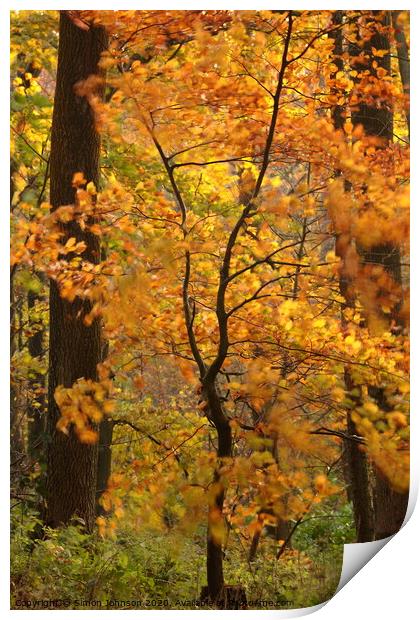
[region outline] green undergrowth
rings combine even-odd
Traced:
[[[70,609],[182,609],[208,608],[199,601],[202,587],[206,584],[205,527],[199,527],[195,534],[186,535],[175,529],[163,532],[145,531],[141,532],[122,527],[113,538],[102,538],[96,534],[86,534],[79,523],[57,530],[44,530],[44,539],[36,539],[34,533],[41,525],[34,516],[15,513],[13,517],[11,547],[11,609],[65,608]],[[244,586],[250,608],[265,609],[303,607],[315,605],[330,598],[335,591],[341,573],[342,545],[351,534],[348,524],[350,517],[345,511],[333,526],[326,518],[308,520],[297,529],[293,548],[276,561],[276,541],[263,535],[254,563],[248,563],[247,556],[249,546],[239,534],[231,532],[225,554],[224,565],[226,584]]]

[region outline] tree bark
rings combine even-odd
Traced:
[[[45,377],[42,373],[36,372],[30,381],[32,390],[30,390],[31,400],[28,404],[28,454],[35,460],[39,462],[45,459],[45,451],[44,447],[45,435],[45,396],[44,392],[45,386]],[[44,353],[43,346],[44,331],[42,327],[28,338],[28,350],[32,359],[41,359]],[[38,295],[30,290],[27,297],[28,307],[29,311],[35,307],[36,303],[40,299]]]
[[[369,473],[369,465],[367,457],[358,443],[351,441],[347,441],[345,447],[345,452],[347,459],[348,468],[350,475],[350,495],[353,506],[353,511],[357,537],[357,542],[371,542],[374,538],[373,504]],[[350,410],[347,414],[347,432],[350,437],[358,434]],[[353,384],[349,373],[346,371],[344,376],[347,393],[351,394],[353,390]],[[353,400],[355,408],[358,404]]]
[[[357,542],[368,542],[373,540],[373,509],[369,478],[368,460],[365,453],[356,442],[346,442],[344,447],[345,455],[345,465],[350,486],[348,494],[352,502],[354,519],[356,530]],[[339,290],[345,301],[345,308],[353,308],[355,303],[354,286],[345,266],[350,253],[352,241],[350,231],[342,230],[336,236],[335,254],[342,260],[339,275]],[[334,63],[338,72],[344,70],[343,53],[343,33],[341,27],[332,32],[330,36],[334,41]],[[335,129],[343,130],[345,119],[345,111],[343,106],[336,104],[331,111]],[[357,434],[350,409],[346,416],[347,434],[351,436]],[[350,374],[347,369],[344,373],[344,382],[347,394],[352,394],[354,386]],[[343,11],[335,11],[332,20],[334,25],[338,26],[343,23]],[[346,322],[342,314],[342,324],[345,329]],[[334,79],[335,75],[330,76]],[[347,191],[351,188],[347,187]]]
[[[394,491],[378,469],[373,465],[374,539],[378,540],[394,534],[400,529],[405,517],[408,501],[408,493],[398,493]],[[391,69],[390,46],[390,40],[386,30],[391,24],[390,13],[386,11],[372,11],[372,19],[376,19],[379,26],[375,31],[372,37],[360,46],[355,46],[355,56],[359,56],[361,49],[365,57],[365,64],[361,65],[357,62],[353,63],[356,70],[368,70],[375,76],[374,62],[390,74]],[[352,122],[354,126],[362,125],[366,136],[380,137],[384,148],[392,142],[393,134],[393,113],[390,106],[375,107],[360,101],[352,111]],[[373,264],[382,266],[387,273],[391,275],[397,284],[401,285],[400,248],[390,243],[384,243],[376,246],[367,248],[359,247],[358,251],[361,263],[365,265]],[[383,389],[370,387],[368,392],[376,401],[381,409],[386,411],[388,407]],[[392,319],[403,328],[397,306],[391,315]],[[389,51],[382,58],[374,56],[374,49]],[[382,319],[390,321],[384,313]],[[378,313],[382,312],[378,307]]]
[[[410,138],[410,68],[409,51],[404,31],[398,24],[398,17],[401,11],[392,11],[392,22],[394,29],[397,48],[398,61],[401,80],[404,93],[406,96],[406,104],[405,104],[408,132]]]
[[[92,308],[89,301],[76,298],[72,303],[61,297],[57,283],[53,280],[50,287],[50,333],[49,356],[48,423],[49,441],[47,459],[47,502],[46,523],[53,528],[68,523],[75,515],[84,520],[87,531],[92,529],[95,517],[95,503],[98,444],[82,444],[71,427],[68,436],[56,429],[60,413],[54,397],[57,386],[71,387],[80,377],[97,381],[97,366],[101,358],[100,322],[96,318],[91,325],[85,325],[84,318]],[[66,12],[62,10],[60,17],[58,64],[52,128],[50,165],[50,199],[53,211],[60,206],[74,203],[75,193],[72,183],[73,173],[82,172],[87,181],[92,181],[98,186],[100,139],[95,127],[93,113],[87,101],[75,93],[75,84],[93,74],[97,73],[100,55],[106,45],[105,31],[101,28],[79,29],[69,18]],[[82,258],[97,264],[100,259],[99,237],[80,229],[76,223],[71,222],[62,226],[65,237],[75,237],[77,241],[84,241],[87,246]]]
[[[220,459],[231,457],[233,448],[232,439],[232,434],[228,418],[223,410],[222,403],[214,381],[211,381],[204,386],[203,392],[208,404],[209,416],[217,429],[218,449],[217,454],[219,461],[214,474],[213,484],[209,490],[210,494],[207,540],[207,575],[208,593],[210,600],[214,603],[219,603],[223,600],[225,583],[224,584],[222,534],[225,527],[223,512],[223,508],[225,496],[225,489],[221,477],[220,468],[221,464]]]
[[[107,488],[108,480],[111,474],[112,456],[112,439],[113,435],[114,421],[107,418],[105,418],[100,422],[99,429],[98,462],[97,468],[96,489],[96,515],[100,516],[106,514],[106,511],[100,503],[100,499],[102,495]]]
[[[12,468],[13,469],[14,464],[18,462],[24,454],[24,450],[23,441],[17,407],[18,401],[18,397],[15,380],[11,372],[10,381],[10,456]],[[9,291],[10,297],[10,342],[9,349],[10,359],[12,362],[14,356],[17,351],[16,324],[16,313],[17,303],[15,287],[15,283],[16,265],[12,267],[10,275],[10,287]],[[17,165],[14,159],[11,159],[10,168],[10,213],[13,211],[12,201],[15,190],[14,175],[17,169]],[[11,473],[13,478],[13,470]]]
[[[285,520],[275,513],[271,507],[262,507],[258,513],[257,518],[256,528],[254,533],[252,539],[248,556],[248,561],[251,562],[256,559],[259,543],[262,535],[266,533],[277,541],[282,540],[285,548],[291,548],[292,544],[290,535],[292,528],[290,521]],[[278,438],[278,432],[273,432],[270,437],[272,441],[272,455],[275,462],[279,467]],[[276,517],[276,525],[264,525],[264,514],[268,514]],[[283,378],[287,377],[287,372],[282,372]],[[297,280],[298,274],[295,275]]]

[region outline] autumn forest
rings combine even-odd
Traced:
[[[10,317],[11,605],[13,609],[288,609],[314,606],[333,596],[341,576],[343,544],[379,540],[398,532],[405,518],[409,487],[409,140],[409,11],[327,10],[136,10],[11,11],[11,139],[10,184],[11,236]]]

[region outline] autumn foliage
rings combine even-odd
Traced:
[[[408,328],[409,140],[406,120],[407,96],[394,57],[389,73],[380,62],[390,51],[375,48],[371,60],[362,48],[379,31],[396,50],[396,24],[384,26],[383,12],[347,11],[338,26],[331,11],[71,11],[70,18],[78,28],[105,27],[110,43],[101,56],[99,73],[74,86],[78,95],[89,101],[102,142],[100,188],[80,171],[74,171],[75,202],[51,211],[41,175],[48,175],[49,107],[38,103],[37,114],[31,117],[27,105],[37,106],[37,97],[46,97],[53,70],[45,64],[40,76],[14,79],[13,141],[12,264],[20,296],[36,282],[55,281],[64,300],[86,299],[90,305],[84,323],[101,322],[108,352],[98,367],[98,381],[81,378],[71,387],[58,387],[54,396],[62,414],[57,427],[65,434],[73,427],[81,443],[98,442],[98,424],[105,419],[113,420],[113,471],[101,500],[103,510],[96,520],[101,537],[114,537],[129,524],[140,531],[175,529],[181,537],[190,538],[208,521],[208,554],[225,552],[238,541],[246,554],[268,527],[286,525],[286,535],[277,536],[273,556],[293,563],[293,538],[303,523],[328,506],[334,515],[352,496],[347,450],[354,442],[394,493],[405,494],[409,489]],[[392,112],[394,138],[389,142],[352,122],[352,113],[364,105]],[[100,238],[102,255],[96,264],[86,259],[84,242],[63,233],[67,222]],[[29,389],[27,379],[33,361],[23,343],[13,357],[15,389]],[[383,246],[399,248],[398,273],[389,269],[386,260],[365,260]],[[344,39],[339,63],[334,52],[334,36],[339,31]],[[36,12],[22,12],[14,20],[33,20]],[[30,336],[36,320],[32,310],[28,315]],[[400,13],[398,27],[405,29],[407,15]],[[28,179],[40,167],[33,191]],[[348,435],[349,415],[357,432]],[[44,325],[48,305],[42,301]]]

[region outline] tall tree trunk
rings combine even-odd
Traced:
[[[378,469],[373,465],[374,538],[378,540],[396,533],[404,522],[408,501],[408,493],[398,493],[394,491]],[[374,61],[389,74],[391,69],[390,48],[390,40],[387,31],[391,23],[389,11],[371,11],[372,20],[377,20],[378,26],[370,40],[365,40],[361,46],[355,46],[355,53],[357,57],[362,49],[365,57],[365,64],[361,65],[356,61],[353,66],[357,70],[369,70],[375,76]],[[362,125],[366,136],[377,136],[382,139],[384,148],[392,142],[393,134],[393,113],[391,108],[384,105],[380,107],[374,107],[361,101],[352,111],[352,122],[354,126]],[[365,265],[373,264],[382,266],[386,272],[392,276],[396,283],[401,285],[400,251],[398,247],[390,243],[384,243],[376,246],[367,248],[359,247],[358,250],[361,262]],[[385,411],[389,409],[384,389],[369,387],[370,396],[375,399],[381,409]],[[403,328],[397,307],[391,318]],[[389,51],[382,58],[374,55],[374,49]],[[387,315],[383,314],[382,319],[390,321]],[[377,313],[381,313],[380,307]]]
[[[406,97],[405,106],[408,130],[408,134],[410,137],[410,69],[409,50],[405,34],[398,22],[398,18],[401,11],[392,11],[392,22],[394,29],[400,75],[404,93]]]
[[[16,405],[17,395],[13,376],[11,373],[10,382],[10,431],[11,435],[10,450],[11,462],[14,463],[18,457],[22,446],[19,436],[17,420]],[[10,282],[10,358],[12,359],[16,351],[15,330],[15,295],[13,273]]]
[[[31,386],[30,395],[31,400],[28,404],[28,454],[35,460],[39,462],[45,459],[44,441],[45,429],[45,375],[36,371],[30,381]],[[44,332],[42,326],[33,333],[28,339],[28,350],[31,358],[40,361],[43,355],[43,342]],[[29,314],[33,310],[40,296],[30,290],[27,297]]]
[[[363,452],[359,444],[353,441],[347,441],[344,449],[347,461],[350,481],[350,497],[352,502],[355,526],[357,537],[357,542],[371,542],[374,538],[374,526],[373,503],[369,472],[369,463],[365,452]],[[358,435],[357,430],[350,411],[346,415],[347,421],[347,433],[349,437]],[[344,377],[347,393],[352,394],[354,386],[350,374],[346,369]],[[358,407],[357,399],[353,398],[354,407]]]
[[[265,528],[268,535],[278,541],[283,540],[283,549],[292,547],[291,536],[292,526],[290,522],[275,514],[272,508],[268,508],[262,507],[257,515],[257,520],[255,530],[252,538],[247,561],[251,562],[256,559],[259,543]],[[275,462],[279,467],[279,455],[278,446],[279,436],[277,432],[272,432],[267,438],[272,439],[272,455]],[[276,525],[264,525],[264,517],[265,513],[276,517]],[[283,379],[287,376],[286,363],[282,375]],[[298,272],[296,272],[295,286],[298,278]],[[298,252],[303,255],[303,249]]]
[[[225,527],[223,512],[225,489],[221,478],[219,461],[214,474],[213,483],[209,490],[209,507],[207,541],[207,575],[208,593],[210,600],[214,603],[220,603],[223,598],[224,585],[223,558],[223,535]],[[218,449],[217,453],[218,459],[228,458],[232,456],[232,434],[228,418],[223,410],[223,405],[213,380],[204,386],[203,392],[208,404],[209,417],[213,422],[217,430]]]
[[[15,380],[11,371],[10,382],[10,454],[12,469],[12,477],[13,475],[13,467],[21,458],[24,453],[24,447],[17,410],[17,402],[18,398]],[[17,303],[15,287],[16,264],[11,268],[10,279],[10,359],[11,361],[17,350],[16,325],[16,313]],[[14,175],[17,169],[17,165],[15,160],[11,158],[10,167],[10,209],[12,214],[13,207],[12,201],[15,190]]]
[[[82,377],[97,380],[97,365],[101,359],[100,323],[96,318],[91,325],[85,325],[84,318],[91,309],[91,302],[77,298],[71,303],[61,297],[56,281],[52,281],[50,289],[50,333],[49,356],[48,423],[49,440],[47,463],[47,504],[46,523],[53,527],[69,523],[74,514],[83,519],[88,530],[92,529],[95,517],[95,503],[98,445],[81,443],[71,427],[68,435],[57,430],[56,426],[60,415],[54,396],[57,386],[71,387],[76,380]],[[102,28],[79,29],[69,18],[66,12],[62,10],[60,17],[58,64],[52,130],[50,166],[50,199],[53,210],[60,206],[74,203],[75,195],[72,183],[73,173],[82,172],[87,181],[92,181],[98,186],[100,139],[95,127],[93,114],[86,99],[79,97],[74,90],[75,84],[93,74],[98,73],[98,63],[101,53],[106,45],[106,35]],[[87,246],[82,258],[97,264],[100,259],[99,237],[80,229],[75,222],[63,225],[65,236],[84,241]]]
[[[111,474],[112,460],[112,443],[115,421],[105,416],[104,416],[99,425],[97,474],[96,483],[96,515],[99,516],[106,514],[106,511],[100,503],[100,499],[107,487],[108,481]],[[102,340],[101,362],[104,362],[108,355],[109,349],[109,340]],[[101,249],[101,260],[105,260],[106,256],[103,246]]]
[[[349,493],[352,503],[357,538],[357,542],[368,542],[373,540],[373,510],[371,493],[369,481],[369,472],[366,454],[356,442],[348,441],[344,447],[346,460],[345,465],[350,486]],[[352,308],[355,302],[353,285],[347,267],[347,262],[350,258],[352,250],[352,242],[350,230],[340,230],[336,235],[335,253],[342,260],[339,275],[339,290],[345,301],[345,307]],[[334,63],[337,68],[337,72],[343,71],[344,67],[343,56],[343,32],[341,27],[330,33],[334,41]],[[335,129],[343,130],[345,119],[345,111],[342,105],[336,104],[331,111]],[[350,436],[357,435],[351,409],[346,415],[347,433]],[[350,374],[347,369],[344,374],[344,381],[347,393],[352,394],[354,386]],[[334,11],[332,23],[337,26],[343,23],[343,11]],[[344,315],[342,315],[343,328],[347,327]],[[330,77],[334,78],[335,74]]]
[[[112,458],[112,447],[111,449],[113,435],[114,421],[107,418],[105,418],[100,422],[99,429],[98,461],[97,468],[96,491],[96,515],[103,515],[107,513],[100,502],[100,498],[106,489],[111,472]]]

